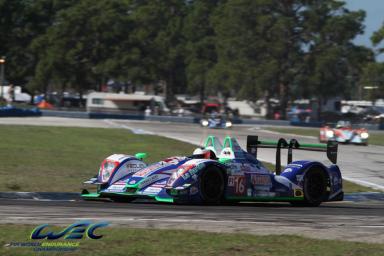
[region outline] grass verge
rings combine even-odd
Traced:
[[[93,240],[86,238],[79,240],[80,244],[79,248],[74,252],[66,254],[67,255],[176,255],[219,255],[223,256],[230,255],[255,255],[272,256],[291,255],[302,256],[307,255],[318,256],[349,255],[347,256],[368,255],[373,256],[382,255],[384,248],[384,244],[373,244],[354,242],[323,240],[312,239],[289,235],[276,235],[260,236],[244,234],[224,234],[178,230],[157,230],[121,228],[115,228],[107,227],[96,231],[104,236],[98,240]],[[12,242],[35,242],[40,240],[30,240],[29,236],[34,226],[26,225],[0,225],[0,255],[32,255],[32,248],[26,248],[4,247],[5,244]],[[68,240],[60,239],[52,241],[42,240],[45,242],[68,242]],[[61,253],[49,252],[41,255],[64,255]]]
[[[174,140],[152,135],[136,135],[122,129],[82,128],[22,126],[0,126],[1,141],[0,146],[0,191],[39,191],[62,192],[79,192],[82,187],[81,183],[96,174],[100,163],[105,157],[113,153],[121,153],[134,154],[138,152],[149,152],[148,163],[176,154],[183,155],[190,155],[196,146]],[[370,189],[345,181],[345,192],[352,192],[369,191]],[[273,170],[273,165],[266,163],[268,169]]]
[[[307,136],[313,136],[317,138],[319,135],[319,129],[309,128],[296,128],[288,127],[290,128],[272,127],[266,127],[265,130],[268,130],[281,133],[291,134]],[[368,143],[374,145],[379,145],[384,146],[384,133],[382,132],[370,132],[369,135],[369,139]]]
[[[147,161],[152,162],[175,154],[188,155],[192,153],[195,146],[174,140],[152,135],[136,135],[122,129],[82,128],[20,126],[0,126],[1,141],[0,146],[0,191],[47,191],[76,192],[80,191],[82,182],[96,174],[102,160],[109,155],[116,153],[134,154],[138,152],[148,152],[149,156]]]

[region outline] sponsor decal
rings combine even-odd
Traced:
[[[160,192],[162,188],[158,187],[155,187],[151,186],[147,188],[143,191],[143,194],[156,194]]]
[[[82,239],[85,233],[89,238],[94,239],[99,239],[103,237],[102,235],[96,235],[95,233],[96,229],[110,225],[106,222],[102,222],[93,224],[89,221],[81,221],[73,224],[69,226],[63,230],[57,233],[53,232],[54,231],[49,231],[48,224],[44,224],[37,227],[32,231],[31,235],[31,239],[42,239],[55,240],[61,238],[65,235],[64,239]]]
[[[234,187],[234,176],[229,176],[228,179],[228,187]]]
[[[288,168],[284,170],[283,173],[287,173],[292,172],[292,168]]]
[[[296,167],[300,168],[304,166],[300,164],[296,164],[292,163],[287,165],[289,167]]]
[[[158,182],[152,185],[152,187],[164,187],[166,185],[167,181],[166,180],[162,180],[164,181]]]
[[[126,165],[127,168],[130,169],[141,169],[145,167],[146,167],[146,165],[142,163],[134,163],[128,162]]]
[[[251,167],[250,166],[246,164],[242,164],[240,170],[243,172],[250,172],[251,171]]]
[[[30,255],[35,255],[36,252],[59,252],[60,256],[66,253],[74,252],[80,248],[80,242],[82,238],[99,240],[103,237],[101,229],[109,225],[109,222],[93,222],[86,220],[83,221],[76,222],[64,228],[59,230],[55,227],[54,231],[49,224],[43,224],[38,226],[32,230],[28,241],[19,242],[15,241],[9,242],[3,246],[8,250],[17,250],[17,248],[29,249],[35,253],[27,253]],[[12,253],[9,251],[9,255],[19,255],[19,253]]]
[[[191,177],[195,179],[196,181],[197,177],[197,173],[206,166],[202,164],[200,164],[195,167],[191,168],[191,165],[187,165],[182,168],[185,172],[185,170],[187,171],[180,176],[185,180],[186,180]],[[190,168],[192,169],[187,169]]]
[[[265,175],[253,174],[251,176],[251,184],[257,186],[272,186],[271,179],[269,175]]]
[[[125,185],[123,184],[114,184],[112,185],[106,189],[106,191],[111,192],[120,192],[124,191]]]
[[[135,176],[143,177],[150,173],[163,167],[161,164],[156,164],[152,165],[136,173],[135,173],[134,177]]]
[[[303,181],[304,175],[296,175],[296,178],[298,185],[302,185],[303,183]]]
[[[147,178],[138,185],[139,190],[140,189],[145,187],[157,181],[158,180],[164,179],[165,178],[170,176],[166,175],[156,174],[157,175],[153,175]]]
[[[242,164],[240,163],[231,163],[229,166],[230,171],[232,175],[244,175],[244,172],[242,170]]]
[[[303,197],[304,195],[303,190],[301,189],[294,189],[294,197]]]
[[[194,186],[193,185],[190,189],[190,195],[194,195],[198,193],[198,188]]]
[[[271,194],[267,191],[257,191],[255,194],[255,196],[264,197],[269,197],[270,195]]]

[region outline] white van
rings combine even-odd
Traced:
[[[151,109],[151,114],[168,114],[169,110],[165,104],[164,97],[155,95],[126,94],[117,93],[93,92],[87,95],[86,107],[88,112],[99,112],[122,113],[131,113],[140,114],[144,113],[146,109]]]

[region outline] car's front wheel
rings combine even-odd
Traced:
[[[203,203],[212,204],[218,204],[222,202],[224,197],[225,185],[225,178],[223,173],[218,167],[211,166],[202,171],[200,176],[199,183],[200,190],[199,188],[201,198]]]

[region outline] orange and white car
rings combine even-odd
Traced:
[[[366,128],[358,128],[354,129],[349,121],[338,121],[335,127],[328,126],[328,125],[320,128],[320,134],[319,138],[320,142],[335,141],[341,143],[348,143],[355,144],[368,145],[368,140],[369,134]]]

